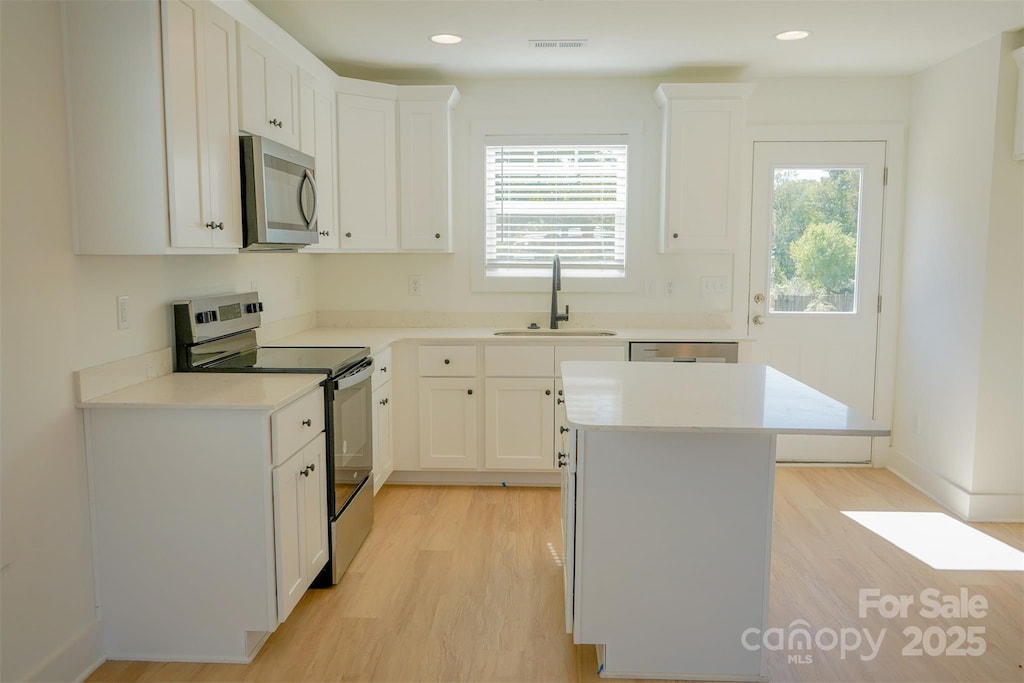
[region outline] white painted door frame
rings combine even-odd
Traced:
[[[882,309],[879,315],[876,342],[874,417],[888,424],[892,424],[899,303],[904,208],[906,127],[903,123],[854,124],[751,124],[747,126],[746,159],[752,159],[753,142],[854,141],[878,140],[886,142],[886,163],[888,178],[883,201],[880,289]],[[736,253],[736,290],[745,294],[750,291],[749,238],[746,243],[746,253]],[[872,466],[885,467],[891,438],[879,437],[872,440]],[[748,208],[752,185],[752,163],[745,184],[744,193]],[[751,315],[748,298],[743,308],[748,320]],[[750,227],[748,210],[748,236]],[[745,262],[748,267],[738,267]]]

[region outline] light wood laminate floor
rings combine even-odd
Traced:
[[[557,489],[387,486],[377,495],[375,527],[340,585],[328,590],[310,590],[250,665],[105,662],[88,681],[370,681],[401,683],[427,681],[538,683],[544,681],[574,683],[599,681],[594,647],[574,645],[564,631],[560,555],[559,496]],[[784,629],[800,618],[810,624],[811,630],[853,628],[887,632],[876,659],[863,662],[857,652],[810,650],[811,663],[790,662],[787,651],[768,652],[769,673],[772,681],[933,681],[1022,682],[1024,675],[1024,576],[1021,572],[937,571],[842,516],[840,510],[942,510],[886,470],[850,468],[781,468],[777,471],[769,623]],[[913,608],[907,619],[858,616],[858,589],[878,588],[882,594],[918,595],[925,588],[938,588],[942,594],[958,594],[963,587],[988,599],[988,615],[981,619],[918,619]],[[911,626],[984,626],[984,656],[903,656],[904,628]],[[978,524],[974,526],[1015,547],[1024,549],[1024,524]],[[713,524],[713,518],[679,523]]]

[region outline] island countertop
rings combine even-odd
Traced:
[[[565,361],[562,365],[567,420],[573,427],[590,430],[758,433],[785,434],[823,434],[857,436],[887,436],[891,432],[887,426],[769,366],[753,364],[687,363],[668,364],[663,363]]]

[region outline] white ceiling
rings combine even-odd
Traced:
[[[342,75],[399,82],[452,77],[583,76],[684,76],[692,80],[795,76],[906,75],[920,71],[1003,31],[1024,27],[1024,0],[510,0],[252,0],[254,5]],[[586,48],[530,48],[529,39],[581,39],[590,40]],[[796,28],[812,31],[809,39],[788,43],[775,40],[775,33]],[[439,46],[427,40],[434,33],[457,33],[465,39],[459,46]]]

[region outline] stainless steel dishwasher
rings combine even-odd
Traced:
[[[691,362],[704,363],[708,362],[729,363],[736,363],[738,359],[738,342],[630,342],[629,347],[629,361],[658,362]]]

